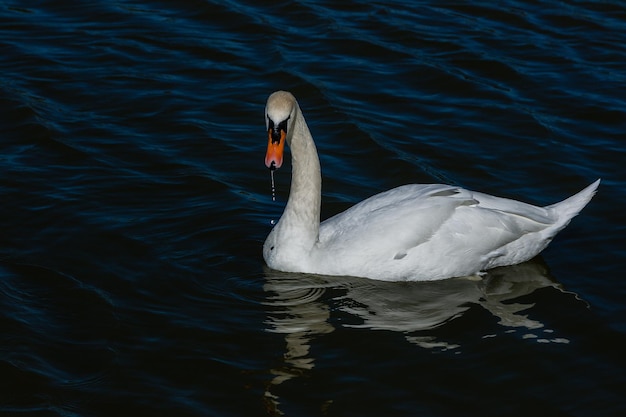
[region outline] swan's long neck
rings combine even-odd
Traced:
[[[279,223],[283,233],[293,233],[295,241],[305,249],[310,248],[317,242],[319,234],[321,203],[321,175],[320,164],[316,148],[310,132],[301,111],[297,107],[290,137],[287,142],[291,150],[292,164],[292,178],[289,198],[285,209]]]

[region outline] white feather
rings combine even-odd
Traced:
[[[529,260],[545,248],[552,239],[592,198],[599,184],[599,179],[577,194],[559,203],[544,207],[539,207],[509,199],[501,198],[452,186],[436,184],[423,185],[415,184],[402,186],[373,196],[320,224],[321,192],[321,177],[317,152],[309,130],[295,98],[289,93],[280,91],[271,95],[266,105],[266,116],[276,124],[288,119],[287,142],[292,152],[292,181],[289,200],[281,218],[266,240],[263,253],[268,266],[281,271],[313,273],[327,275],[350,275],[390,281],[405,280],[432,280],[472,275],[493,267],[517,264]]]

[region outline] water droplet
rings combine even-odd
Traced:
[[[271,181],[271,185],[272,201],[276,202],[276,194],[274,178],[274,169],[270,170]],[[274,226],[276,222],[274,219],[271,219],[270,221],[270,225]]]
[[[274,175],[274,170],[270,170],[271,181],[271,185],[272,201],[276,201],[275,192],[275,188]]]

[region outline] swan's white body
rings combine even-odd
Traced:
[[[332,275],[349,275],[389,281],[410,280],[431,280],[473,275],[493,267],[517,264],[529,260],[545,248],[549,243],[592,198],[599,184],[599,179],[577,194],[559,203],[544,208],[447,185],[405,185],[373,196],[320,224],[321,196],[321,176],[319,160],[314,142],[295,98],[289,92],[279,91],[269,97],[266,108],[266,120],[269,138],[266,165],[274,170],[282,164],[282,147],[286,141],[292,153],[292,179],[290,195],[283,214],[264,242],[263,255],[268,266],[275,270]]]

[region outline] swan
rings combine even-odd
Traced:
[[[269,96],[265,110],[265,118],[268,141],[265,164],[272,171],[282,167],[285,142],[290,147],[292,160],[292,177],[289,197],[282,215],[263,243],[263,257],[268,267],[279,271],[337,276],[355,276],[387,281],[426,281],[468,276],[479,276],[483,271],[500,266],[519,264],[532,258],[544,249],[550,242],[591,199],[600,183],[599,179],[578,193],[558,203],[541,207],[444,184],[416,184],[404,185],[375,195],[320,223],[321,199],[321,169],[316,147],[302,112],[294,96],[287,91],[276,91]]]

